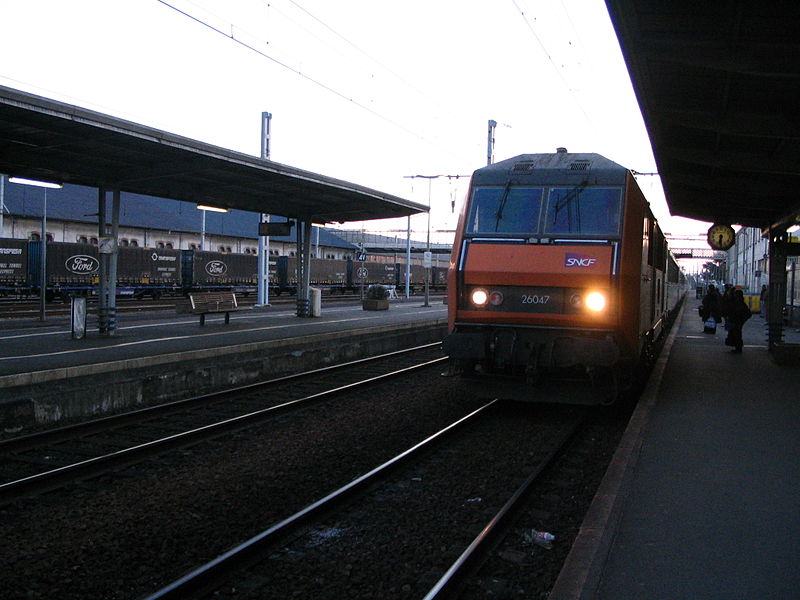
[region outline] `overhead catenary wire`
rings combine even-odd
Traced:
[[[457,155],[448,148],[443,147],[421,134],[414,131],[393,119],[373,109],[345,93],[315,78],[308,75],[299,69],[293,67],[235,36],[232,26],[229,33],[200,18],[193,15],[164,0],[156,0],[161,4],[169,8],[195,22],[251,51],[272,62],[282,68],[288,70],[315,85],[381,120],[415,138],[423,142],[446,152],[452,156]]]
[[[514,6],[520,14],[525,24],[546,57],[550,63],[569,94],[585,118],[588,124],[597,132],[597,129],[594,123],[585,110],[583,106],[572,90],[565,78],[561,70],[558,66],[550,53],[533,27],[524,11],[520,6],[516,0],[511,0]]]
[[[442,110],[446,109],[440,103],[400,75],[391,68],[379,61],[371,54],[360,47],[315,15],[313,14],[294,0],[287,0],[311,18],[336,36],[366,58],[380,67],[421,96]],[[266,3],[270,0],[262,0]]]

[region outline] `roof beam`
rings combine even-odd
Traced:
[[[705,176],[705,172],[709,172],[713,169],[723,169],[728,171],[739,172],[747,178],[747,174],[757,174],[796,177],[796,184],[800,184],[800,156],[793,157],[786,155],[772,158],[761,151],[739,152],[720,150],[713,152],[708,149],[692,147],[688,148],[681,148],[673,146],[663,146],[659,152],[659,156],[673,166],[687,168],[691,165],[694,170],[702,169],[701,175]]]
[[[705,40],[683,40],[679,39],[663,40],[655,40],[651,38],[642,41],[639,50],[646,61],[662,61],[683,66],[727,72],[742,75],[753,75],[764,78],[796,80],[800,78],[800,63],[790,57],[800,55],[800,44],[796,43],[773,44],[769,43],[741,43],[733,45],[728,42],[721,42]]]
[[[739,111],[734,115],[730,114],[722,115],[713,111],[672,108],[662,108],[659,112],[663,124],[700,130],[717,132],[725,135],[749,137],[800,140],[800,119],[790,120],[784,115],[766,111],[762,113],[746,113]]]

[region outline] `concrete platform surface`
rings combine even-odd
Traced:
[[[69,321],[55,318],[44,323],[0,322],[0,435],[23,432],[32,427],[75,419],[84,419],[254,383],[275,376],[331,365],[441,340],[446,331],[446,307],[440,302],[426,307],[413,301],[392,303],[390,310],[364,311],[359,303],[326,307],[319,318],[298,318],[293,309],[268,307],[234,313],[229,324],[224,324],[224,315],[212,315],[201,328],[198,317],[172,313],[125,315],[114,337],[101,337],[96,330],[83,339],[72,339]]]
[[[131,359],[151,359],[155,357],[194,350],[217,349],[279,339],[295,338],[330,332],[413,323],[434,319],[446,319],[447,307],[440,302],[427,307],[413,301],[393,303],[389,311],[364,311],[359,304],[337,305],[325,307],[320,318],[298,318],[293,307],[278,308],[268,307],[232,313],[230,324],[224,325],[224,314],[208,315],[205,326],[199,326],[199,316],[165,312],[138,315],[124,314],[119,319],[120,323],[114,337],[101,337],[90,319],[87,338],[72,340],[69,319],[53,317],[44,323],[31,320],[24,322],[8,320],[0,322],[0,388],[14,384],[11,376],[36,372]]]
[[[605,478],[549,599],[645,600],[709,599],[800,599],[800,417],[800,367],[778,365],[767,352],[765,320],[756,314],[744,327],[744,353],[734,354],[724,345],[725,331],[720,327],[715,335],[704,334],[694,302],[687,302]],[[796,341],[798,331],[787,331],[787,341]]]

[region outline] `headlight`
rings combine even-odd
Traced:
[[[585,297],[585,305],[590,311],[597,312],[604,310],[607,304],[606,296],[602,292],[596,291],[591,291]]]
[[[472,303],[478,306],[483,306],[487,303],[489,298],[488,294],[485,290],[481,289],[474,289],[471,295],[471,299]]]

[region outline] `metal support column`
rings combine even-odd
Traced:
[[[258,265],[257,288],[257,306],[269,306],[269,247],[270,241],[268,236],[259,235],[258,242]],[[261,151],[260,155],[262,159],[269,160],[271,152],[270,148],[271,134],[271,121],[272,115],[268,112],[262,112]],[[270,214],[261,214],[258,220],[262,223],[270,223]]]
[[[46,320],[47,280],[47,213],[47,188],[44,189],[43,210],[41,221],[41,240],[40,263],[40,321],[44,322]]]
[[[424,307],[429,307],[429,283],[431,275],[431,270],[430,259],[431,253],[430,234],[431,220],[430,222],[431,200],[431,187],[432,179],[428,178],[428,182],[429,186],[428,193],[427,228],[426,251],[424,261],[425,280],[424,283]]]
[[[100,334],[104,335],[108,333],[108,298],[107,294],[108,278],[108,256],[100,253],[99,258],[100,266],[98,290],[97,294],[98,298],[98,329]],[[98,239],[104,238],[106,234],[106,191],[103,187],[98,189]]]
[[[488,122],[487,154],[487,165],[491,165],[494,161],[495,129],[497,125],[497,121],[489,119]]]
[[[0,237],[4,237],[3,233],[4,231],[4,216],[5,208],[4,204],[5,186],[5,175],[0,173]]]
[[[307,317],[310,313],[310,306],[304,286],[305,283],[303,251],[304,246],[303,243],[304,227],[302,222],[298,219],[296,223],[296,307],[297,317]]]
[[[257,301],[256,306],[269,306],[269,240],[269,236],[265,236],[259,235],[258,242],[258,258]],[[260,214],[260,223],[270,223],[270,214]]]
[[[787,247],[789,237],[786,231],[777,231],[771,230],[769,238],[769,287],[767,309],[768,335],[768,343],[770,351],[774,350],[774,345],[781,342],[783,337],[783,309],[786,297],[787,279],[786,267]]]
[[[310,290],[311,268],[311,248],[313,229],[313,223],[309,221],[303,223],[304,232],[303,237],[304,282],[305,296],[310,304]]]
[[[790,269],[791,273],[790,278],[789,299],[790,297],[789,316],[789,323],[791,327],[796,323],[795,316],[795,300],[796,270],[797,262],[792,262]]]
[[[108,298],[107,302],[108,318],[108,336],[114,336],[117,327],[116,316],[116,285],[117,279],[118,245],[119,215],[120,211],[121,193],[119,189],[113,190],[112,203],[111,233],[110,240],[105,240],[108,253],[108,272],[109,276],[108,285]]]
[[[311,249],[312,223],[309,221],[298,221],[296,234],[297,256],[297,317],[311,317],[311,306],[309,289],[310,285],[311,258],[310,253]]]
[[[407,233],[406,246],[405,287],[405,293],[406,299],[410,299],[411,293],[410,289],[411,267],[411,218],[410,214],[407,218]]]
[[[311,276],[311,236],[314,232],[314,225],[310,220],[302,224],[305,229],[303,233],[303,259],[305,263],[303,266],[303,275],[305,278],[304,286],[306,291],[306,298],[310,298]]]

